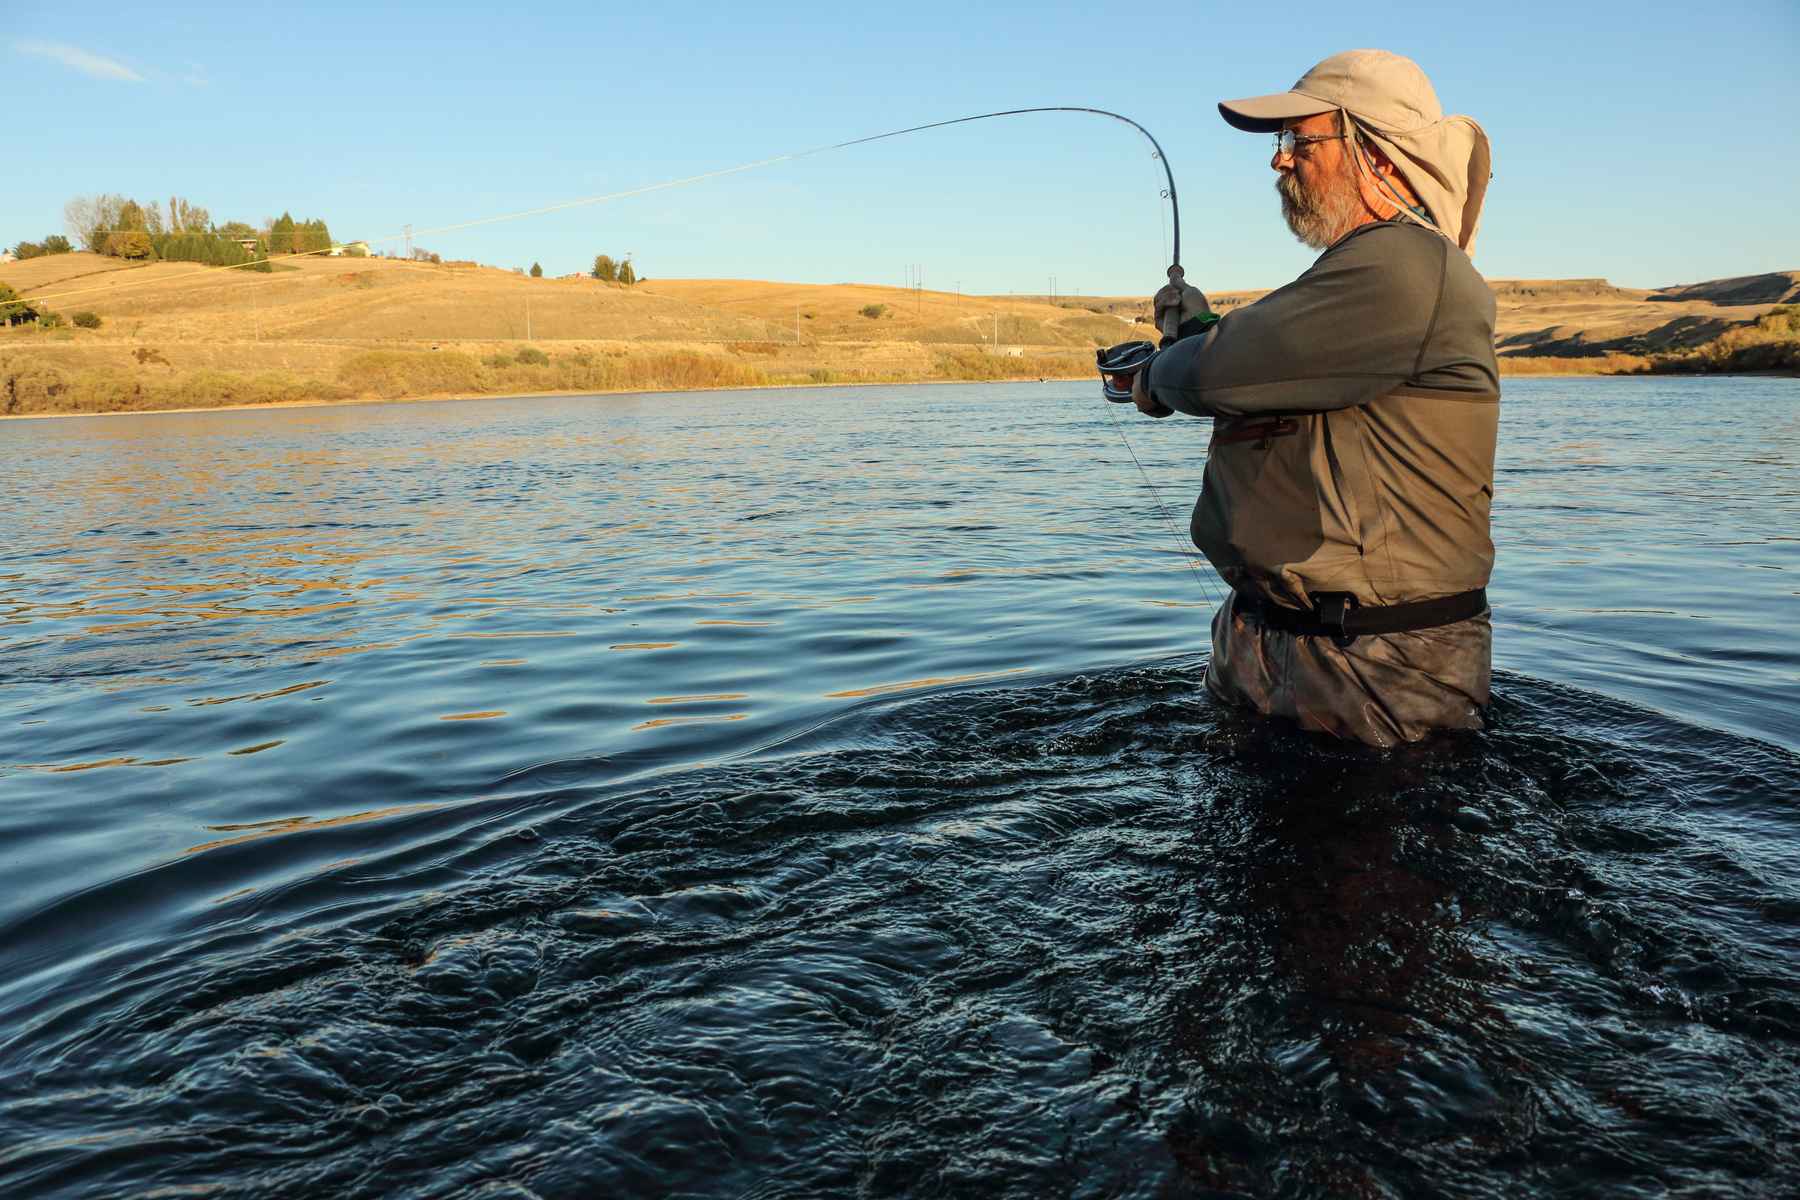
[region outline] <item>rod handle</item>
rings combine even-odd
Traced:
[[[1179,303],[1164,314],[1160,331],[1162,338],[1161,346],[1165,348],[1178,338],[1181,319]],[[1167,273],[1170,284],[1178,288],[1185,285],[1185,275],[1182,266],[1175,264],[1169,267]]]

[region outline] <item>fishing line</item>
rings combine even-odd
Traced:
[[[1179,205],[1173,172],[1159,142],[1145,127],[1123,114],[1086,106],[1036,106],[988,112],[921,124],[765,158],[725,168],[619,191],[418,230],[410,230],[367,241],[380,244],[453,232],[614,201],[695,184],[761,168],[919,132],[997,118],[1049,112],[1085,113],[1112,119],[1130,126],[1149,142],[1155,159],[1161,165],[1166,186],[1161,196],[1169,202],[1170,261],[1168,276],[1173,283],[1182,280]],[[148,280],[127,280],[86,288],[19,298],[44,301],[165,283],[192,283],[197,275],[241,271],[273,260],[216,267]],[[1109,410],[1109,416],[1201,589],[1212,603],[1218,601],[1196,567],[1193,553],[1179,535],[1165,505],[1120,424]],[[326,256],[345,247],[342,243],[326,248],[283,257]]]
[[[1094,108],[1071,106],[1045,106],[991,112],[924,124],[777,155],[716,170],[619,191],[565,201],[524,210],[369,239],[367,244],[382,244],[425,237],[595,205],[681,187],[911,133],[994,118],[1044,112],[1080,112],[1103,116],[1128,124],[1150,142],[1155,156],[1163,165],[1174,230],[1172,263],[1179,266],[1180,236],[1178,205],[1172,172],[1155,138],[1142,126],[1124,115]],[[148,280],[122,281],[108,285],[28,296],[20,299],[49,300],[163,283],[193,282],[198,275],[240,271],[256,266],[256,262],[204,268],[198,271]],[[345,244],[338,245],[281,257],[313,257],[343,249]]]
[[[1196,562],[1196,556],[1189,546],[1189,542],[1182,538],[1159,493],[1135,452],[1123,428],[1109,404],[1107,411],[1112,424],[1132,459],[1152,496],[1163,522],[1186,562],[1190,572],[1209,602],[1216,605],[1220,602],[1219,598],[1207,583]]]

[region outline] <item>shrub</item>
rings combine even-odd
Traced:
[[[107,235],[104,251],[107,255],[132,260],[147,260],[153,256],[154,248],[149,234],[140,230],[126,230]]]
[[[523,365],[546,366],[550,364],[550,357],[544,352],[532,347],[523,347],[517,353],[515,357],[516,362]]]
[[[60,314],[48,311],[42,311],[39,316],[38,324],[40,329],[53,329],[60,328],[64,323],[64,319]]]
[[[43,363],[27,361],[20,363],[0,363],[0,413],[19,413],[55,411],[67,386],[67,380],[55,368]]]
[[[72,322],[76,327],[87,329],[99,329],[102,324],[102,319],[96,314],[91,311],[83,311],[73,315]]]
[[[513,357],[505,354],[497,353],[482,358],[483,365],[493,368],[503,368],[513,365],[515,361]]]
[[[9,325],[28,322],[36,319],[36,311],[29,303],[18,297],[14,288],[0,281],[0,325]]]
[[[867,305],[860,309],[860,314],[866,318],[873,319],[879,319],[887,312],[887,306],[881,304],[875,303]]]
[[[455,352],[376,350],[350,356],[339,368],[339,382],[359,393],[385,398],[482,391],[482,368],[476,358]]]

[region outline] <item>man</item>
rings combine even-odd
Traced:
[[[1159,328],[1172,312],[1181,318],[1180,335],[1134,376],[1132,396],[1140,410],[1156,418],[1178,412],[1215,418],[1202,491],[1193,516],[1192,537],[1233,591],[1215,616],[1207,687],[1219,698],[1317,730],[1379,746],[1419,740],[1435,729],[1479,729],[1490,692],[1491,629],[1485,595],[1493,558],[1489,519],[1499,394],[1493,343],[1495,300],[1469,259],[1489,175],[1487,137],[1469,117],[1444,117],[1431,83],[1413,61],[1383,51],[1357,50],[1324,59],[1287,92],[1219,104],[1220,113],[1235,128],[1276,134],[1275,168],[1284,217],[1298,239],[1325,252],[1298,280],[1219,320],[1196,289],[1172,283],[1155,296]]]

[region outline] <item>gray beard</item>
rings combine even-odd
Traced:
[[[1324,250],[1351,230],[1359,216],[1360,197],[1350,181],[1341,175],[1333,179],[1323,196],[1303,189],[1292,172],[1285,172],[1277,176],[1276,186],[1281,199],[1283,217],[1292,232],[1301,243],[1315,249]]]

